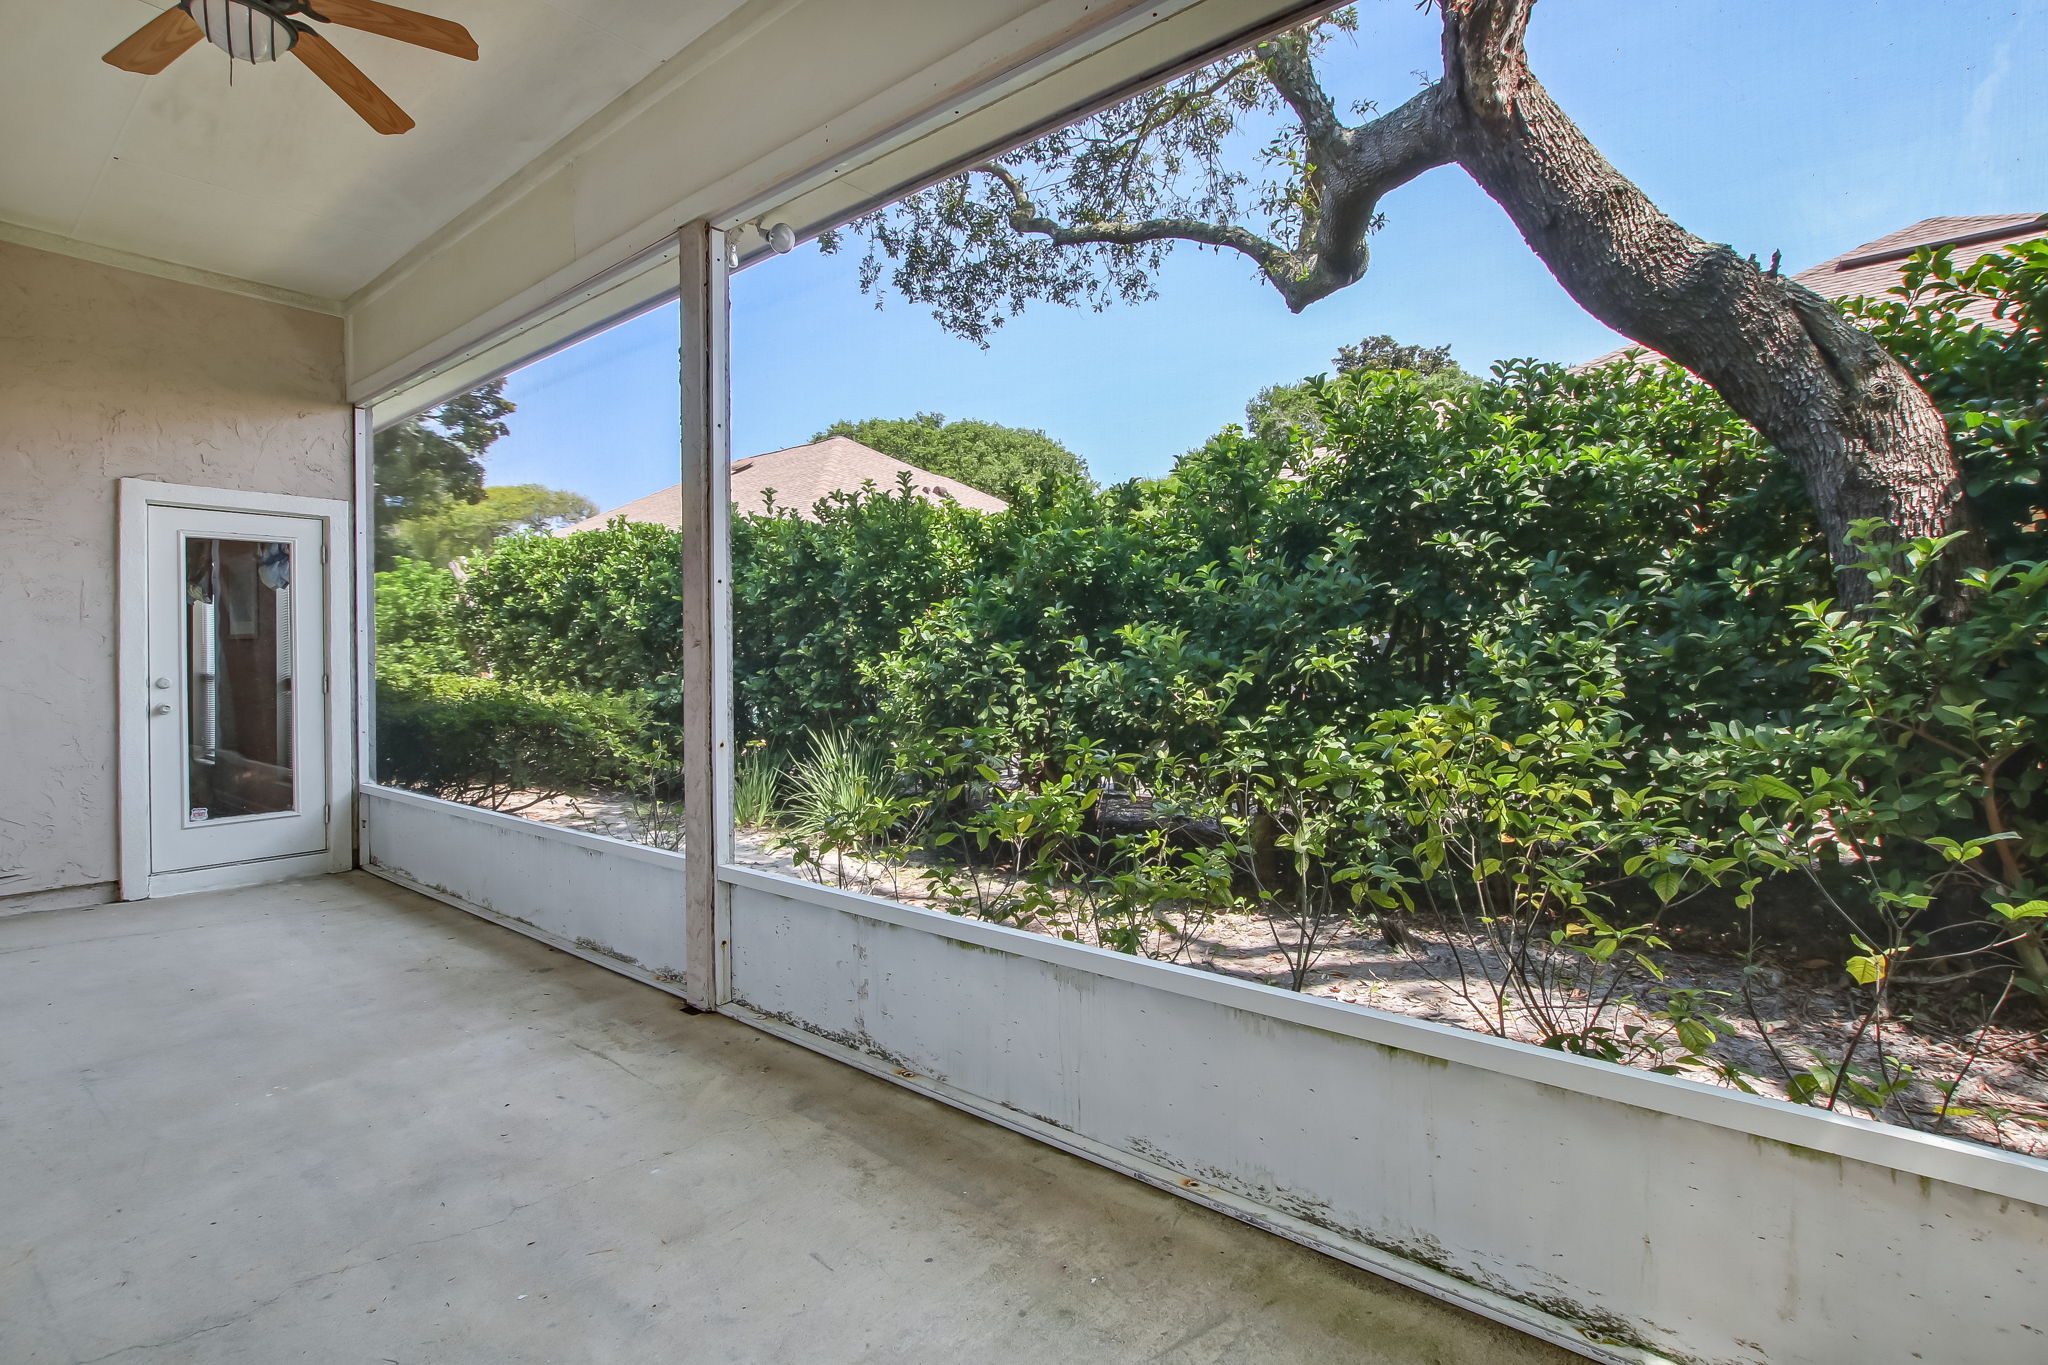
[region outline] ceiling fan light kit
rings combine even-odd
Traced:
[[[203,39],[227,53],[231,59],[258,63],[275,61],[288,52],[302,62],[379,133],[396,134],[414,127],[413,119],[305,20],[353,28],[469,60],[479,57],[475,40],[460,24],[372,0],[179,0],[106,54],[102,60],[122,70],[153,76]]]
[[[294,47],[298,38],[298,29],[289,19],[262,0],[182,0],[182,6],[198,24],[207,40],[233,58],[254,63],[271,62]]]

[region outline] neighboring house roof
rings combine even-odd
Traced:
[[[2048,235],[2048,213],[1930,217],[1795,273],[1792,278],[1833,301],[1863,297],[1881,298],[1902,282],[1902,267],[1917,249],[1948,246],[1960,265],[2017,243]],[[1597,368],[1634,352],[1650,355],[1646,347],[1623,346],[1574,368],[1584,370]],[[1980,301],[1966,307],[1961,315],[1974,320],[1992,322],[1991,304]]]
[[[915,494],[930,502],[951,501],[970,509],[991,513],[1006,510],[1007,502],[958,481],[912,466],[842,435],[820,441],[735,461],[731,468],[731,499],[741,515],[767,512],[771,492],[775,509],[811,519],[814,505],[834,492],[857,493],[869,482],[879,494],[895,494],[901,474],[909,474]],[[615,518],[679,528],[682,523],[681,487],[679,483],[561,529],[559,535],[602,528]]]
[[[1881,297],[1901,283],[1901,269],[1916,249],[1949,246],[1956,261],[1965,264],[2014,244],[2048,234],[2048,213],[1932,217],[1860,246],[1796,274],[1793,278],[1831,299]],[[1981,302],[1964,310],[1964,316],[1991,321],[1990,304]]]

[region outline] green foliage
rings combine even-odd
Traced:
[[[420,673],[456,673],[468,671],[471,663],[456,624],[457,581],[447,569],[412,559],[399,559],[393,568],[375,574],[375,636],[379,673],[396,670]]]
[[[1826,589],[1801,501],[1756,438],[1704,389],[1672,370],[1575,375],[1552,366],[1517,365],[1451,399],[1412,373],[1361,372],[1313,384],[1326,430],[1276,443],[1228,433],[1182,459],[1171,478],[1149,489],[1065,490],[1012,508],[1001,541],[966,582],[909,627],[869,668],[888,733],[929,733],[1001,720],[1029,744],[1053,734],[1087,734],[1126,750],[1162,744],[1182,757],[1204,752],[1234,725],[1260,724],[1278,747],[1300,746],[1327,725],[1359,729],[1380,711],[1447,697],[1483,678],[1520,706],[1540,698],[1552,681],[1478,645],[1482,637],[1537,636],[1622,613],[1613,650],[1646,730],[1669,734],[1716,719],[1765,720],[1802,704],[1808,667],[1785,627],[1785,605]]]
[[[1423,376],[1444,375],[1463,382],[1471,382],[1471,377],[1452,359],[1448,345],[1426,346],[1399,342],[1389,335],[1380,334],[1364,338],[1360,343],[1342,345],[1331,363],[1338,374],[1347,374],[1362,370],[1386,372],[1409,371]]]
[[[516,810],[555,795],[597,787],[633,787],[650,772],[656,757],[647,741],[645,712],[632,700],[600,693],[544,690],[486,677],[427,673],[380,667],[377,698],[378,781],[490,808]]]
[[[890,754],[874,740],[831,729],[813,733],[807,750],[789,772],[790,793],[784,811],[789,829],[802,839],[823,841],[839,846],[857,843],[883,831],[872,823],[875,810],[887,810],[893,784]]]
[[[1777,841],[1784,867],[1811,867],[1808,850],[1826,849],[1840,868],[1826,892],[1860,950],[1848,969],[1864,985],[1887,980],[1900,965],[1999,947],[2015,954],[2033,987],[2048,993],[2048,964],[2039,919],[2028,908],[2048,887],[2048,563],[2013,563],[1971,577],[1976,611],[1960,624],[1943,623],[1920,579],[1940,544],[1923,540],[1865,561],[1876,593],[1869,607],[1853,615],[1811,602],[1794,611],[1820,683],[1815,700],[1792,726],[1718,727],[1686,772],[1673,774],[1702,795],[1693,823],[1725,822]]]
[[[735,762],[733,784],[733,821],[740,828],[757,828],[769,825],[775,820],[780,805],[782,765],[777,754],[763,743],[746,746]]]
[[[831,495],[803,519],[791,514],[735,517],[732,528],[735,724],[741,740],[762,738],[785,750],[800,747],[809,731],[871,723],[880,701],[861,673],[862,663],[888,652],[904,629],[934,604],[956,593],[996,550],[1000,537],[983,514],[918,498],[906,484],[890,491]],[[595,559],[614,553],[592,541],[589,552]]]
[[[870,418],[862,421],[840,420],[813,437],[813,441],[843,435],[921,469],[958,480],[984,492],[1008,499],[1018,490],[1049,481],[1087,482],[1087,467],[1078,455],[1040,430],[1010,427],[977,420],[948,421],[939,413],[922,413],[907,419]]]
[[[766,739],[783,751],[801,746],[811,730],[872,721],[878,701],[859,668],[891,647],[904,627],[961,586],[996,543],[984,517],[968,509],[930,504],[905,486],[885,492],[835,493],[802,519],[791,512],[734,518],[732,535],[736,727],[742,740]],[[546,687],[645,694],[660,725],[679,722],[681,689],[680,534],[667,528],[616,520],[607,527],[566,537],[510,537],[468,563],[455,615],[461,638],[492,673]]]
[[[2043,487],[2048,472],[2048,239],[2036,239],[1958,265],[1950,248],[1920,253],[1905,267],[1903,288],[1884,300],[1864,300],[1850,308],[1920,379],[1947,417],[1952,441],[1966,477],[1972,508],[1996,561],[2048,558],[2048,493]]]
[[[736,726],[743,741],[764,738],[783,750],[801,745],[810,730],[872,720],[878,700],[860,674],[861,661],[884,654],[907,624],[959,587],[994,547],[986,517],[967,509],[930,504],[903,487],[885,492],[833,494],[805,519],[792,514],[735,517],[732,538]],[[456,616],[461,637],[492,672],[547,687],[646,693],[664,724],[680,719],[680,533],[648,524],[614,521],[609,527],[570,536],[509,538],[468,563]]]
[[[564,537],[527,536],[505,539],[467,565],[457,617],[463,637],[493,674],[546,688],[649,694],[661,719],[678,720],[681,681],[680,534],[668,528],[616,519],[605,528]]]
[[[1381,372],[1407,371],[1432,382],[1424,387],[1445,398],[1479,381],[1451,359],[1448,345],[1431,347],[1401,343],[1383,333],[1340,348],[1332,363],[1333,372],[1342,376],[1362,371]],[[1265,441],[1287,442],[1295,431],[1311,441],[1320,440],[1324,432],[1321,410],[1313,375],[1297,383],[1266,387],[1246,407],[1245,431]]]
[[[514,405],[503,397],[504,379],[489,382],[434,409],[377,433],[373,450],[376,552],[375,569],[389,570],[406,551],[400,538],[403,523],[444,510],[455,503],[476,503],[483,498],[483,459],[490,446],[508,432],[502,419],[514,411]]]
[[[1049,237],[1017,231],[1015,217],[1038,215],[1062,223],[1136,222],[1149,219],[1239,225],[1283,244],[1311,241],[1315,171],[1307,156],[1302,130],[1255,55],[1239,52],[997,157],[993,164],[920,191],[820,238],[821,250],[839,251],[848,235],[865,240],[861,287],[877,291],[884,282],[911,302],[928,306],[943,328],[980,344],[1032,300],[1097,309],[1154,298],[1153,279],[1172,249],[1171,239],[1056,245]],[[1319,51],[1339,34],[1356,28],[1356,14],[1348,7],[1326,16],[1311,28],[1305,50]],[[1262,149],[1233,148],[1232,136],[1242,124],[1263,125],[1272,120],[1282,127]],[[1247,158],[1260,167],[1254,175],[1242,169]]]
[[[1549,1046],[1617,1061],[1646,1061],[1662,1071],[1704,1068],[1734,1080],[1734,1073],[1705,1055],[1727,1028],[1692,994],[1669,1000],[1646,1023],[1616,1024],[1615,1006],[1635,1001],[1623,986],[1663,981],[1656,955],[1669,946],[1652,921],[1631,925],[1618,918],[1617,891],[1644,885],[1663,906],[1722,882],[1746,866],[1743,848],[1684,823],[1681,799],[1652,785],[1628,786],[1624,756],[1640,748],[1643,734],[1618,707],[1624,696],[1612,657],[1559,640],[1577,681],[1545,701],[1524,729],[1507,727],[1500,702],[1474,697],[1384,714],[1370,726],[1358,765],[1378,790],[1388,829],[1377,876],[1346,866],[1335,875],[1378,903],[1414,908],[1416,892],[1439,917],[1461,927],[1447,940],[1468,1001],[1483,1010],[1493,1031],[1511,1036],[1520,1020]]]
[[[485,486],[478,502],[454,501],[398,523],[391,538],[397,550],[411,558],[442,566],[478,553],[506,536],[547,532],[594,515],[596,506],[578,494],[531,484]]]
[[[1953,956],[2018,966],[2047,986],[2048,832],[2041,726],[2048,693],[2048,570],[2025,558],[2037,533],[2043,255],[2031,246],[1965,269],[1925,256],[1898,303],[1860,306],[1940,399],[1968,453],[1974,495],[2000,518],[2001,563],[1974,583],[1975,615],[1944,624],[1917,579],[1934,546],[1869,563],[1876,599],[1854,615],[1833,608],[1831,573],[1800,489],[1749,427],[1676,367],[1619,366],[1588,374],[1518,362],[1473,382],[1376,338],[1297,391],[1308,417],[1220,435],[1155,483],[1098,490],[1070,479],[1027,488],[997,517],[925,503],[905,489],[827,499],[815,516],[739,517],[732,540],[736,723],[749,754],[750,810],[793,809],[808,859],[916,850],[955,905],[1129,951],[1174,955],[1204,918],[1231,907],[1264,916],[1299,986],[1336,929],[1370,922],[1393,934],[1411,912],[1460,927],[1461,978],[1496,1023],[1577,1052],[1689,1069],[1710,1067],[1720,1004],[1655,985],[1668,908],[1691,899],[1743,914],[1765,879],[1801,878],[1876,1019],[1898,975]],[[453,612],[466,650],[519,686],[674,696],[678,638],[675,533],[617,524],[566,539],[510,538],[470,562]],[[1888,1103],[1887,1075],[1838,1063],[1815,1102]],[[446,620],[448,581],[407,569],[421,620]],[[1998,310],[2014,330],[1981,328],[1963,307]],[[769,751],[802,755],[787,783]]]
[[[377,716],[379,781],[495,808],[517,808],[562,792],[637,784],[652,771],[656,732],[638,695],[473,675],[477,659],[463,632],[466,587],[447,568],[403,558],[376,576]]]

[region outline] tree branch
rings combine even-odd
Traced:
[[[1239,251],[1269,272],[1290,264],[1294,254],[1243,228],[1206,222],[1198,219],[1169,217],[1127,222],[1094,222],[1065,226],[1043,217],[1012,217],[1013,225],[1020,231],[1043,235],[1059,246],[1090,244],[1134,245],[1165,240],[1181,240]]]
[[[1301,120],[1315,169],[1316,204],[1306,211],[1308,228],[1301,250],[1290,250],[1242,227],[1177,216],[1064,224],[1039,214],[1020,178],[994,162],[975,168],[1003,182],[1013,200],[1010,223],[1017,232],[1043,236],[1056,245],[1131,245],[1177,239],[1237,251],[1253,261],[1295,312],[1356,282],[1366,271],[1369,255],[1365,240],[1382,196],[1427,170],[1455,160],[1457,126],[1442,82],[1432,85],[1396,109],[1356,128],[1344,128],[1320,83],[1304,38],[1292,36],[1260,45],[1267,80]]]
[[[1033,206],[1019,177],[998,163],[990,162],[973,168],[975,172],[988,175],[1000,181],[1010,193],[1015,205],[1013,212],[1033,213]]]
[[[1301,125],[1312,160],[1318,166],[1326,166],[1343,153],[1342,128],[1333,103],[1320,84],[1309,55],[1307,34],[1297,31],[1277,36],[1257,46],[1256,53],[1263,59],[1266,80],[1294,112]]]
[[[1010,217],[1011,226],[1018,232],[1045,236],[1055,245],[1134,245],[1163,240],[1182,240],[1239,251],[1269,272],[1289,265],[1294,257],[1282,247],[1243,228],[1184,217],[1165,217],[1136,221],[1097,221],[1065,225],[1038,214],[1019,178],[1005,167],[991,163],[973,169],[1002,181],[1015,202]]]
[[[1326,296],[1363,278],[1370,257],[1364,239],[1372,227],[1381,197],[1426,171],[1456,160],[1455,106],[1447,99],[1442,81],[1429,86],[1398,108],[1342,134],[1342,152],[1332,160],[1326,172],[1315,244],[1316,270],[1315,291],[1304,303]]]
[[[1506,128],[1513,119],[1516,104],[1528,74],[1525,38],[1534,0],[1443,0],[1444,33],[1443,42],[1446,74],[1459,80],[1464,103],[1476,120],[1496,132]]]

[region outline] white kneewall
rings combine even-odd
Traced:
[[[0,775],[0,913],[109,899],[117,876],[116,699],[117,480],[128,476],[181,484],[337,499],[351,498],[352,415],[343,398],[344,325],[336,318],[0,241]]]
[[[651,984],[680,992],[686,969],[684,855],[383,786],[363,785],[358,794],[361,858],[364,869]]]
[[[731,983],[735,1004],[786,1035],[815,1040],[894,1078],[1608,1361],[1666,1359],[1722,1365],[1857,1360],[1987,1365],[2048,1355],[2048,1322],[2036,1278],[2048,1231],[2048,1163],[1630,1069],[734,869],[721,870],[732,889]]]

